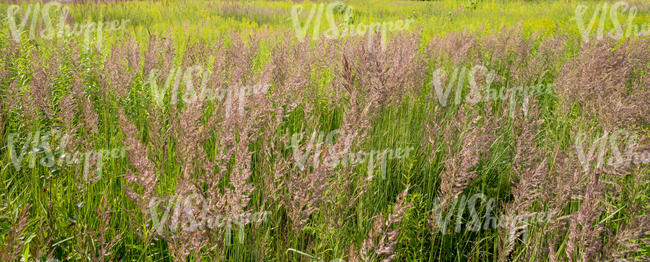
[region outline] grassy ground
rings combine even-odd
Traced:
[[[5,14],[0,35],[0,226],[0,261],[34,260],[221,261],[392,261],[642,261],[650,256],[650,211],[648,187],[649,36],[583,40],[575,12],[585,7],[584,23],[588,25],[595,9],[616,2],[518,1],[347,1],[354,25],[412,19],[410,29],[391,33],[384,48],[377,37],[370,45],[365,37],[298,41],[291,10],[302,5],[301,23],[318,2],[229,2],[188,0],[69,4],[70,15],[54,14],[54,22],[63,17],[67,24],[129,20],[121,27],[98,34],[49,39],[40,34],[30,40],[30,19],[17,41]],[[628,2],[638,9],[632,24],[648,28],[650,13],[646,2]],[[350,153],[366,152],[364,163],[331,163],[333,157],[350,157]],[[223,98],[191,99],[202,86]],[[540,219],[507,223],[506,218],[539,214]],[[390,158],[376,155],[386,150],[410,152]],[[240,87],[268,86],[268,90],[241,91]],[[516,88],[541,87],[528,95]],[[18,23],[29,6],[20,4]],[[345,11],[336,11],[334,18],[343,22]],[[619,21],[627,21],[630,14],[619,12]],[[603,32],[616,29],[608,19]],[[2,15],[16,7],[1,5]],[[591,33],[597,32],[600,20],[596,19]]]

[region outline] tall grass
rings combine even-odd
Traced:
[[[595,138],[622,128],[640,137],[632,151],[647,155],[650,52],[648,38],[610,40],[581,44],[580,35],[571,19],[576,3],[554,2],[481,1],[475,8],[456,1],[420,2],[351,1],[360,22],[414,18],[415,30],[391,35],[386,50],[361,38],[298,42],[290,25],[291,2],[208,2],[191,0],[70,5],[72,21],[130,19],[126,30],[107,34],[102,50],[84,47],[80,38],[63,41],[38,39],[15,42],[9,29],[0,30],[0,160],[0,256],[3,261],[33,260],[148,261],[301,261],[342,259],[349,261],[595,261],[620,258],[644,260],[650,256],[650,212],[647,161],[612,168],[607,165],[584,170],[575,142],[581,137],[586,151]],[[442,81],[445,90],[455,70],[466,72],[480,64],[495,74],[491,87],[478,87],[482,93],[542,84],[551,88],[527,98],[464,100],[475,90],[468,79],[450,91],[446,105],[440,103],[434,81]],[[550,214],[547,220],[528,224],[507,224],[473,231],[470,211],[460,212],[455,207],[479,192],[486,199],[475,206],[479,216],[504,217],[539,213]],[[328,146],[340,154],[413,147],[403,158],[377,158],[375,163],[326,165],[325,160],[336,155]],[[193,217],[237,216],[268,211],[268,216],[259,222],[184,230]],[[227,87],[223,99],[189,100],[188,83],[198,89],[202,72],[210,72],[205,86],[214,92]],[[302,168],[295,155],[311,148],[321,163],[313,166],[311,157]],[[331,141],[318,141],[310,146],[310,138],[336,130],[345,135]],[[83,158],[83,153],[118,148],[111,158]],[[244,94],[236,86],[270,85],[268,92]],[[36,136],[55,130],[62,134],[50,141],[33,141]],[[446,231],[441,231],[435,209],[451,219]],[[184,73],[166,89],[158,89],[179,72]],[[51,156],[65,161],[54,165],[40,164]],[[170,214],[161,231],[157,228],[166,208]],[[193,66],[201,66],[200,74],[184,75]],[[647,9],[637,15],[639,23],[648,20]],[[478,73],[476,81],[484,84],[488,76]],[[493,199],[494,208],[487,207],[487,199]]]

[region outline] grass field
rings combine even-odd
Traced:
[[[649,261],[650,255],[650,4],[645,1],[385,1],[381,0],[330,2],[164,0],[158,1],[3,2],[0,11],[0,261]]]

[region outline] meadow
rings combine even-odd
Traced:
[[[0,261],[649,261],[650,253],[650,4],[646,1],[568,1],[450,0],[430,1],[354,0],[338,2],[165,0],[157,1],[92,1],[32,2],[5,0],[0,9]]]

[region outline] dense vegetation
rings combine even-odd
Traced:
[[[244,2],[187,0],[181,1],[134,1],[95,3],[13,3],[0,5],[3,26],[0,37],[0,261],[198,261],[612,261],[620,259],[644,261],[650,258],[649,128],[650,112],[650,40],[649,36],[650,6],[645,2],[600,2],[534,1],[348,1],[344,3],[267,1]],[[377,31],[342,37],[343,29],[376,24]],[[336,37],[325,37],[331,18],[340,27]],[[601,11],[605,15],[618,14],[619,27],[608,17],[592,15]],[[314,33],[316,21],[321,21],[320,33]]]

